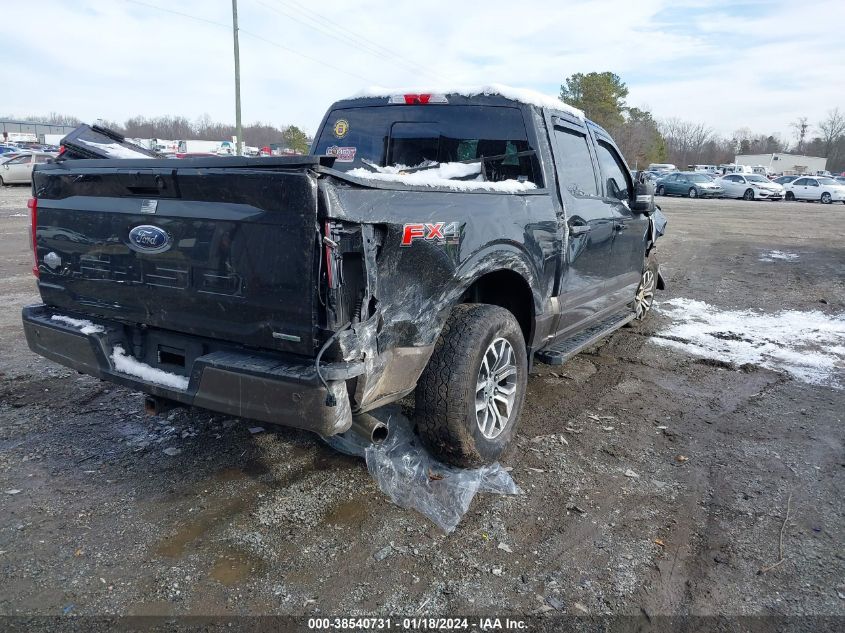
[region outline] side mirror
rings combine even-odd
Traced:
[[[654,197],[653,193],[648,185],[639,181],[635,187],[635,195],[631,205],[631,210],[636,213],[647,213],[653,210],[654,206]]]

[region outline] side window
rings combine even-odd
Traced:
[[[807,179],[807,185],[813,187],[818,187],[819,185],[818,181],[817,181],[813,179]]]
[[[598,191],[592,159],[589,152],[586,135],[570,129],[555,127],[554,132],[558,150],[555,154],[555,163],[561,190],[574,197],[598,196]]]
[[[799,179],[793,181],[793,184],[797,186],[805,186],[807,183],[807,179],[803,178],[799,178]]]
[[[31,159],[31,155],[23,155],[10,160],[5,163],[10,165],[14,164],[28,164]]]
[[[627,171],[622,160],[611,146],[599,140],[598,145],[598,158],[604,180],[605,178],[606,196],[628,201],[632,188],[630,178],[626,176]]]
[[[35,163],[39,164],[43,164],[48,162],[50,159],[50,157],[46,155],[36,155],[35,158]]]

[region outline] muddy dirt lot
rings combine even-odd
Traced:
[[[669,286],[656,313],[637,328],[626,329],[562,367],[535,366],[516,450],[507,463],[524,494],[515,497],[479,495],[455,532],[446,536],[420,514],[394,506],[377,488],[362,461],[337,454],[309,434],[273,427],[253,435],[250,422],[201,411],[178,410],[161,418],[143,415],[141,395],[74,373],[29,353],[22,335],[19,308],[37,300],[27,242],[26,187],[0,189],[0,574],[0,614],[427,614],[476,613],[845,615],[845,549],[843,545],[845,342],[840,336],[845,312],[845,205],[662,199],[670,230],[658,249]]]

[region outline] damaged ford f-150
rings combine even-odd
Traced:
[[[64,140],[66,151],[55,163],[36,166],[30,203],[35,274],[43,303],[24,308],[23,324],[30,349],[69,368],[148,393],[148,403],[173,402],[313,431],[326,438],[352,430],[371,435],[386,431],[366,412],[414,393],[416,431],[440,458],[462,466],[494,461],[514,439],[532,360],[558,365],[591,343],[648,312],[662,279],[651,251],[666,222],[643,183],[634,182],[619,150],[605,131],[559,100],[527,91],[490,86],[474,91],[435,93],[373,91],[333,104],[323,120],[309,156],[164,160],[105,130],[83,126]]]

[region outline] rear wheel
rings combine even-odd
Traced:
[[[754,191],[750,188],[745,191],[743,198],[745,200],[754,200]]]
[[[0,177],[0,187],[5,187],[6,184],[2,177]]]
[[[792,191],[788,191],[785,195],[785,199],[788,201],[795,201],[795,196],[793,192]]]
[[[661,185],[657,187],[656,191],[656,195],[660,196],[664,196],[665,194],[665,187]]]
[[[462,304],[453,309],[435,346],[434,352],[418,382],[415,395],[417,431],[427,446],[442,460],[458,466],[474,466],[495,461],[507,450],[514,436],[523,402],[527,380],[527,354],[522,331],[513,314],[501,307],[484,304]]]
[[[688,192],[688,196],[691,198],[696,198],[698,194],[697,190],[695,187],[691,187]]]
[[[821,199],[820,199],[823,204],[831,204],[832,200],[831,194],[827,192],[825,192],[821,195]]]

